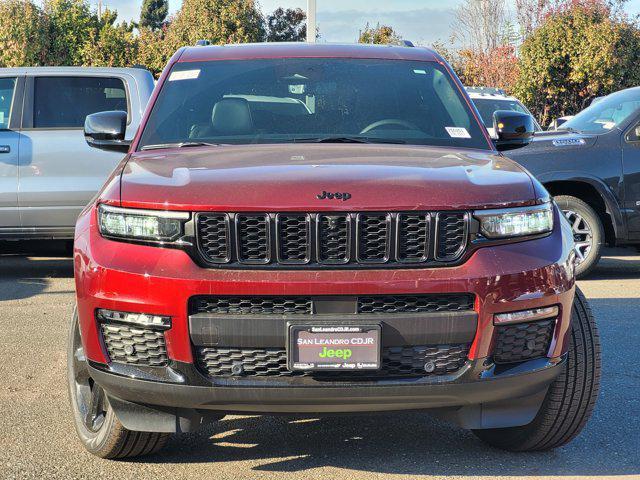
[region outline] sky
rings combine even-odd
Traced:
[[[318,8],[318,23],[323,42],[352,42],[357,39],[359,32],[368,22],[373,25],[380,23],[391,25],[403,38],[427,45],[437,41],[448,42],[451,36],[455,7],[463,0],[317,0]],[[120,20],[138,19],[141,0],[103,0],[103,4],[118,11]],[[279,7],[288,8],[306,8],[307,0],[258,0],[264,12],[268,13]],[[640,0],[629,0],[626,9],[628,13],[633,15],[640,14]],[[169,0],[170,9],[173,13],[180,7],[182,0]],[[93,4],[97,5],[97,0],[90,0]]]

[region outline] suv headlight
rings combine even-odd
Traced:
[[[144,210],[114,207],[101,204],[98,208],[98,221],[100,232],[103,236],[138,241],[169,242],[177,240],[183,233],[183,225],[190,217],[189,212],[178,212],[154,210]]]
[[[493,239],[526,236],[540,234],[550,232],[553,228],[553,212],[552,203],[544,203],[546,204],[530,207],[524,207],[495,210],[482,210],[474,212],[474,216],[480,221],[480,231],[485,237]]]

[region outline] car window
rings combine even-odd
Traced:
[[[182,142],[207,142],[240,144],[312,141],[333,138],[365,139],[370,142],[466,147],[486,149],[490,146],[471,110],[449,73],[436,63],[396,60],[321,58],[287,58],[255,60],[176,63],[162,87],[141,137],[139,148]]]
[[[640,110],[640,89],[634,88],[635,89],[624,90],[610,95],[598,101],[579,113],[574,117],[563,124],[558,130],[573,130],[585,133],[595,133],[593,134],[605,133],[624,124],[631,117],[636,115]]]
[[[473,101],[479,112],[486,127],[491,128],[493,127],[493,115],[495,111],[500,110],[512,111],[529,114],[529,112],[519,102],[511,100],[504,100],[485,98],[474,98]]]
[[[83,127],[87,115],[103,111],[117,110],[128,111],[127,93],[123,80],[116,78],[90,77],[36,77],[35,82],[34,109],[33,128],[78,128]]]
[[[6,130],[9,126],[9,122],[11,114],[16,82],[16,78],[0,78],[0,129]]]

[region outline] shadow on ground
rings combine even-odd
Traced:
[[[25,299],[43,293],[49,284],[51,278],[73,278],[73,267],[70,249],[66,242],[22,242],[0,242],[0,301]],[[70,292],[51,292],[48,294],[65,294]]]

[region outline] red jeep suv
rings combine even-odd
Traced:
[[[103,112],[87,117],[84,134],[92,147],[129,152],[76,223],[74,255],[77,301],[69,338],[68,377],[75,427],[85,447],[99,457],[118,458],[157,452],[172,432],[188,432],[228,414],[273,414],[318,415],[422,409],[472,430],[484,441],[509,450],[526,451],[554,448],[569,441],[584,427],[596,400],[600,374],[600,348],[596,326],[583,297],[575,292],[572,230],[545,189],[525,170],[499,153],[528,143],[534,128],[532,118],[521,113],[498,111],[494,117],[497,139],[493,143],[454,72],[438,54],[421,47],[268,44],[183,48],[174,55],[158,83],[136,138],[129,144],[124,138],[126,112]]]

